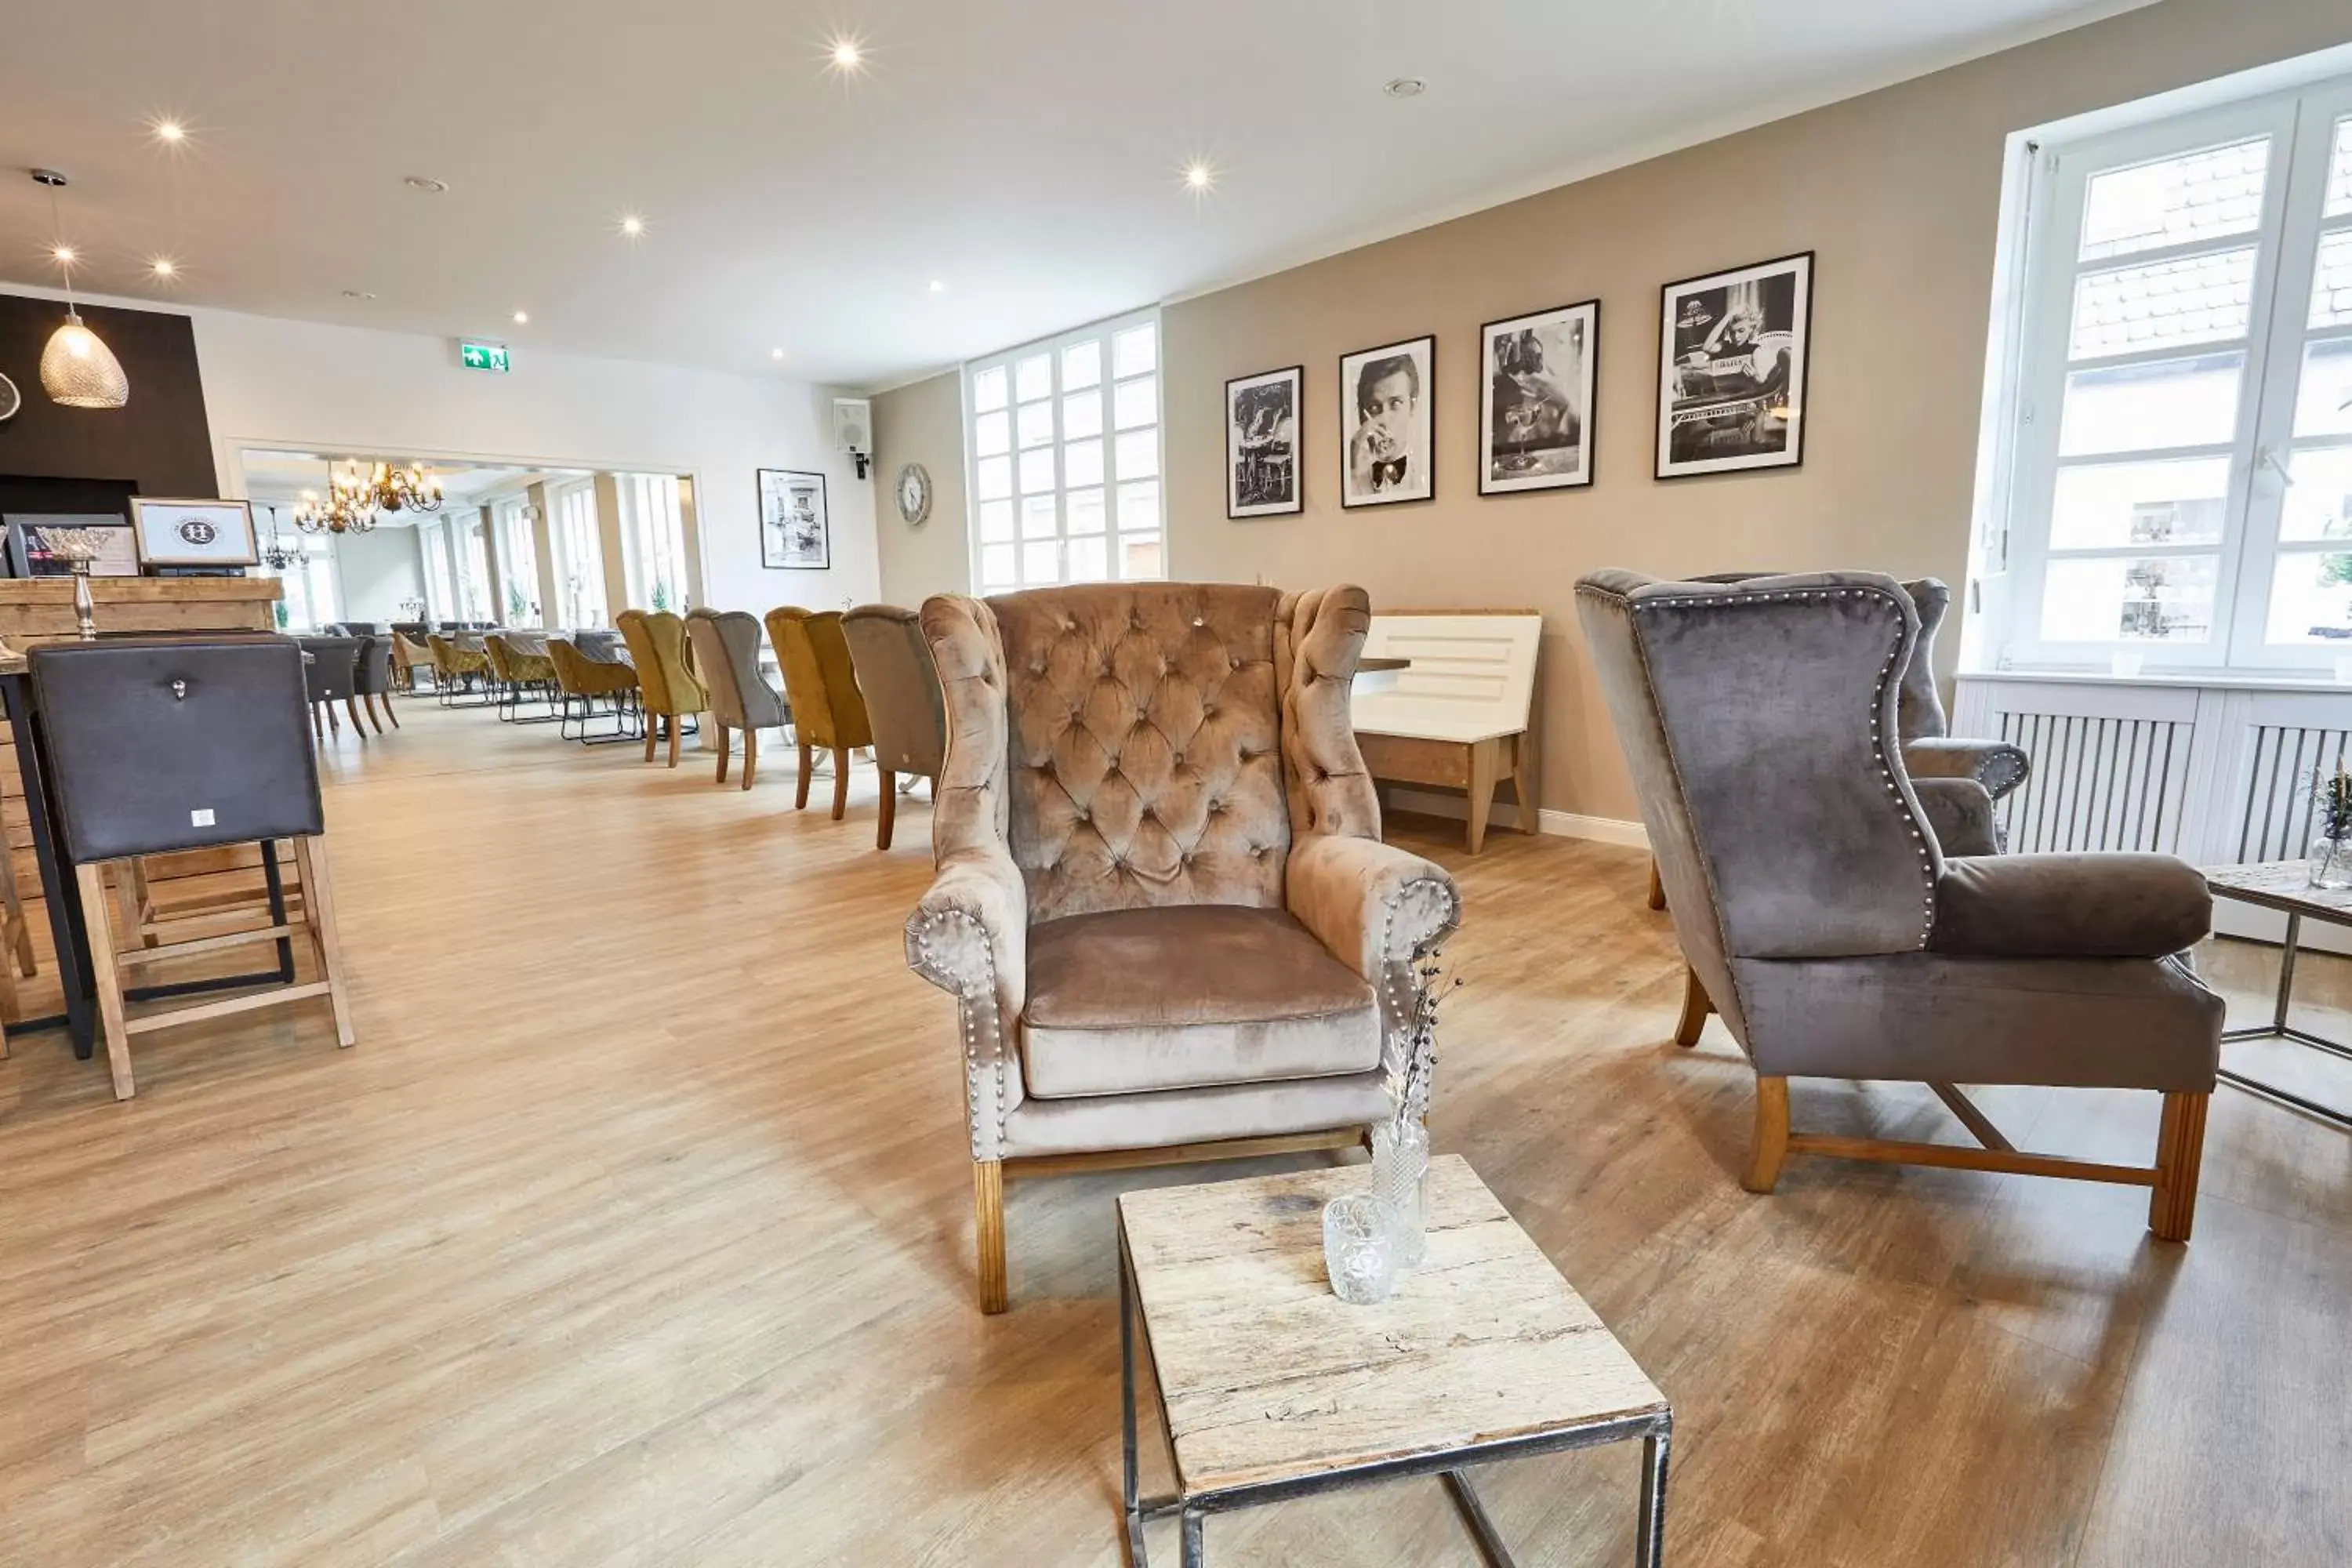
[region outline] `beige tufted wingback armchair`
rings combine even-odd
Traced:
[[[1005,1310],[1003,1180],[1016,1176],[1344,1145],[1388,1112],[1383,1071],[1410,1043],[1415,955],[1432,951],[1459,922],[1459,895],[1446,872],[1380,839],[1379,808],[1351,728],[1349,690],[1370,618],[1367,595],[1354,586],[1298,595],[1245,585],[1135,584],[1041,590],[983,600],[934,596],[920,616],[944,692],[949,742],[933,818],[937,879],[905,927],[909,966],[958,998],[977,1210],[982,1310]]]

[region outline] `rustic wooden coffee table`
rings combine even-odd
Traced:
[[[2352,1060],[2352,1047],[2289,1024],[2289,1008],[2304,919],[2352,927],[2352,891],[2315,889],[2309,886],[2307,862],[2299,859],[2205,868],[2203,873],[2214,896],[2281,911],[2287,917],[2272,1023],[2224,1030],[2223,1042],[2276,1037],[2341,1058]],[[2352,1114],[2225,1068],[2218,1070],[2221,1079],[2248,1091],[2294,1108],[2341,1129],[2352,1131]]]
[[[1354,1308],[1330,1293],[1322,1258],[1321,1209],[1328,1198],[1367,1187],[1369,1172],[1354,1167],[1129,1194],[1119,1200],[1125,1528],[1131,1563],[1145,1568],[1144,1522],[1179,1517],[1183,1568],[1199,1568],[1206,1516],[1362,1483],[1423,1474],[1441,1475],[1488,1562],[1507,1568],[1512,1561],[1464,1467],[1640,1437],[1645,1441],[1635,1561],[1645,1568],[1660,1563],[1672,1415],[1665,1397],[1459,1156],[1443,1156],[1430,1169],[1428,1255],[1383,1304]],[[1152,1501],[1139,1498],[1136,1324],[1164,1407],[1176,1493]]]

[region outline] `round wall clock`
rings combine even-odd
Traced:
[[[4,374],[0,374],[0,421],[5,421],[16,415],[21,406],[21,395],[13,382]]]
[[[919,463],[908,463],[900,469],[896,485],[897,503],[903,521],[910,527],[920,526],[928,518],[931,504],[931,481],[926,469]]]

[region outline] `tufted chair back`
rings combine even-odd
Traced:
[[[701,713],[709,707],[708,696],[688,664],[683,619],[668,610],[648,613],[634,609],[624,610],[616,620],[637,672],[645,710],[655,715],[682,716]]]
[[[983,836],[1003,837],[1024,879],[1032,921],[1106,910],[1193,904],[1283,908],[1285,866],[1293,839],[1311,832],[1377,837],[1379,810],[1354,738],[1348,693],[1369,621],[1369,596],[1352,586],[1298,595],[1251,585],[1136,584],[1040,590],[984,600],[937,596],[925,605],[921,619],[942,684],[950,736],[934,817],[934,852],[942,858]]]
[[[810,747],[836,750],[870,746],[873,741],[870,721],[856,681],[841,612],[814,612],[787,605],[770,612],[764,620],[779,659],[797,737]]]

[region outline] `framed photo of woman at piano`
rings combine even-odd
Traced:
[[[1589,486],[1593,479],[1593,411],[1599,304],[1596,300],[1485,324],[1482,330],[1481,461],[1479,489],[1482,496]]]
[[[1800,465],[1804,437],[1813,254],[1807,252],[1664,286],[1662,292],[1661,356],[1655,475],[1660,479]]]

